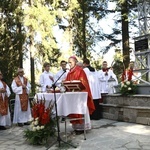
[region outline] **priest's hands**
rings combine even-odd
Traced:
[[[26,89],[26,85],[23,84],[22,87],[24,89]]]
[[[46,88],[50,89],[51,87],[47,85]]]
[[[3,88],[0,88],[0,93],[5,93],[7,91]]]

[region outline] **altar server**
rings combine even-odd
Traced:
[[[89,59],[84,59],[83,62],[84,70],[87,76],[87,78],[89,82],[90,89],[92,94],[93,101],[95,106],[95,110],[90,117],[92,120],[96,120],[100,119],[101,115],[99,103],[99,101],[101,97],[100,89],[100,85],[98,77],[98,74],[96,70],[92,67],[91,67]]]
[[[9,107],[9,102],[8,97],[9,97],[11,93],[10,94],[10,90],[6,83],[3,81],[2,80],[3,76],[1,70],[0,72],[0,130],[6,130],[6,127],[4,126],[9,126],[11,125],[11,121]]]
[[[54,74],[50,72],[50,63],[45,62],[43,66],[44,68],[44,72],[41,74],[40,79],[40,85],[42,89],[42,92],[46,92],[48,88],[49,90],[51,88],[54,81]]]
[[[30,91],[31,86],[27,78],[24,77],[24,70],[22,68],[18,68],[18,73],[17,77],[15,77],[13,81],[11,86],[14,93],[16,94],[15,99],[14,115],[13,119],[13,123],[18,123],[18,126],[22,127],[24,125],[28,125],[28,121],[32,120],[31,119],[31,111],[30,107],[29,98],[28,96]]]
[[[108,68],[107,63],[105,60],[102,65],[102,69],[98,71],[98,75],[100,84],[100,87],[101,93],[107,93],[111,94],[109,93],[114,93],[114,88],[113,86],[118,84],[118,81],[116,75],[114,74],[112,69],[110,68]]]
[[[77,64],[77,60],[75,56],[71,56],[68,61],[70,68],[70,70],[68,74],[67,75],[66,81],[79,80],[80,80],[85,87],[86,89],[82,91],[84,91],[88,92],[88,96],[87,105],[88,107],[87,112],[85,118],[86,118],[85,121],[85,128],[86,130],[91,129],[91,124],[89,114],[92,114],[95,109],[94,103],[93,102],[91,93],[87,77],[83,69],[80,67],[75,64]],[[74,120],[76,121],[71,121],[73,129],[77,132],[83,132],[84,127],[84,123],[83,120]],[[74,118],[80,118],[83,116],[79,114],[72,114],[70,115],[69,116],[69,117]]]
[[[63,60],[60,62],[61,69],[56,73],[56,75],[55,75],[55,81],[57,81],[56,85],[59,87],[61,86],[62,81],[64,81],[66,79],[67,75],[68,72],[70,71],[67,68],[66,66],[67,66],[67,62]],[[59,79],[59,80],[58,79]],[[58,81],[57,80],[58,80]]]

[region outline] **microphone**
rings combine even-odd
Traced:
[[[68,71],[66,70],[68,69],[63,69],[64,72]]]
[[[65,72],[70,69],[66,68],[62,70]]]

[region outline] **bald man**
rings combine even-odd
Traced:
[[[22,127],[24,125],[28,125],[28,121],[32,120],[31,119],[31,113],[29,99],[28,97],[31,86],[27,78],[24,77],[24,70],[22,68],[18,68],[18,72],[16,73],[18,73],[17,77],[15,77],[13,81],[11,86],[14,93],[16,94],[15,99],[15,105],[14,112],[13,123],[18,123],[18,126]]]

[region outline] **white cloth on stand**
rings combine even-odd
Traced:
[[[86,114],[87,102],[87,92],[68,92],[66,93],[62,93],[58,99],[57,101],[58,113],[59,116],[68,116],[70,114]]]
[[[98,72],[96,70],[93,72],[88,69],[89,68],[84,68],[83,70],[85,71],[87,78],[88,79],[91,92],[93,100],[96,99],[102,98],[101,97],[100,84],[98,76]]]
[[[38,101],[43,100],[45,100],[45,107],[48,108],[50,101],[52,106],[53,104],[54,106],[52,110],[52,117],[55,117],[56,115],[55,106],[54,102],[55,104],[54,93],[38,93],[35,95],[35,99],[40,100]],[[62,93],[56,93],[56,101],[57,101],[61,94]]]
[[[31,110],[29,100],[28,103],[28,107],[27,111],[22,111],[21,108],[20,99],[19,94],[22,94],[23,93],[23,89],[22,86],[20,86],[18,87],[15,81],[14,79],[11,86],[13,91],[16,95],[15,97],[15,101],[14,112],[13,123],[24,123],[30,121],[31,121],[32,116],[31,115]],[[27,94],[29,94],[31,86],[29,82],[27,82],[26,90]],[[21,82],[24,84],[23,77],[20,77]]]
[[[46,87],[47,85],[51,87],[53,83],[54,82],[50,79],[50,75],[54,80],[54,74],[50,72],[45,71],[41,74],[40,79],[40,84],[42,88],[42,92],[46,92]]]
[[[7,126],[5,125],[10,126],[11,126],[11,120],[9,108],[8,109],[8,114],[3,116],[0,114],[0,126]],[[6,93],[1,93],[3,98],[4,98],[5,94],[8,96],[6,97],[9,97],[11,93],[9,88],[10,87],[6,86]],[[0,82],[0,88],[4,88],[4,87],[1,81]]]
[[[107,73],[107,74],[106,76],[105,73],[107,72],[103,72],[103,70],[99,70],[98,72],[98,76],[100,84],[100,89],[101,93],[110,93],[108,94],[113,93],[114,93],[114,86],[117,85],[118,85],[118,81],[116,76],[110,68]]]
[[[87,105],[87,99],[88,93],[86,92],[68,92],[64,93],[56,93],[57,108],[58,112],[58,116],[68,116],[70,114],[84,114],[85,116],[85,124],[86,130],[92,129],[91,128],[91,123],[90,119],[89,112]],[[39,100],[43,99],[44,96],[46,102],[45,103],[46,108],[52,99],[54,103],[54,93],[38,93],[36,94],[38,99]],[[77,123],[76,128],[83,130],[84,125],[82,124],[78,124]]]

